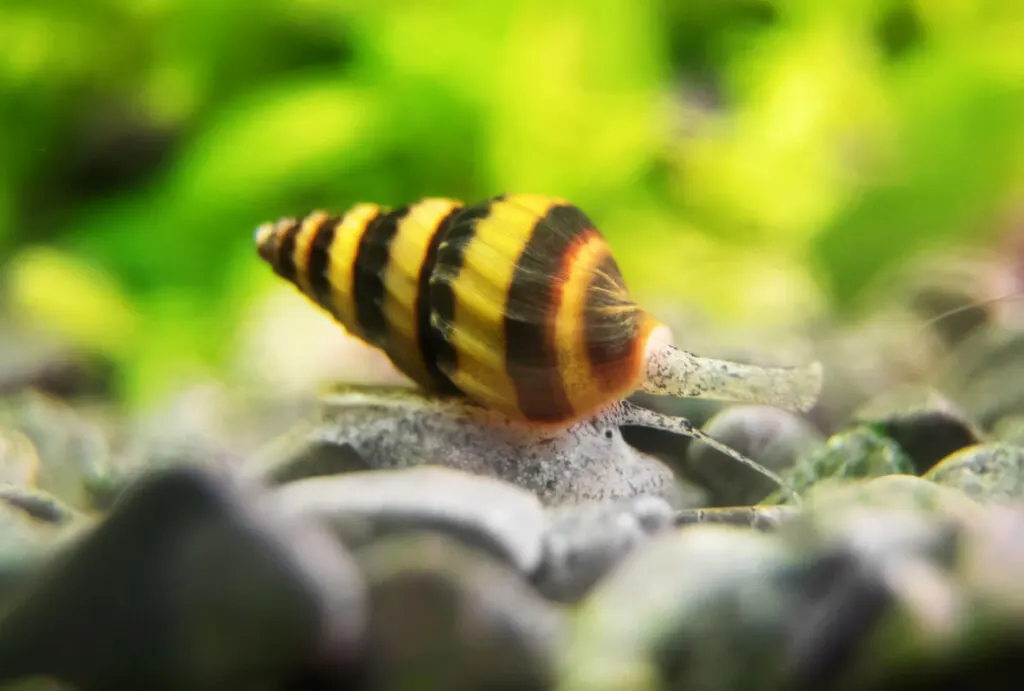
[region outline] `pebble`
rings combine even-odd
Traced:
[[[38,462],[32,473],[33,485],[58,497],[73,507],[86,510],[90,505],[84,479],[94,474],[96,470],[110,455],[106,439],[98,428],[76,414],[72,409],[53,397],[31,391],[0,401],[0,428],[17,431],[32,443]]]
[[[973,445],[947,457],[929,471],[923,477],[937,484],[958,489],[977,501],[983,503],[1012,503],[1024,500],[1024,448],[1015,445],[999,443]]]
[[[672,507],[663,499],[656,497],[641,497],[633,499],[556,508],[548,511],[548,527],[544,537],[544,559],[533,579],[538,588],[546,597],[563,602],[577,602],[610,570],[638,546],[653,536],[672,529],[675,518]]]
[[[993,428],[993,436],[995,440],[1008,444],[1024,447],[1024,415],[1010,415],[1001,419]]]
[[[18,430],[11,428],[0,428],[0,482],[16,486],[33,487],[37,484],[37,480],[39,469],[39,458],[35,446],[27,436]]]
[[[798,493],[802,493],[820,481],[827,479],[844,479],[883,476],[893,474],[914,474],[914,465],[899,445],[869,425],[862,425],[833,435],[821,448],[802,458],[788,471],[782,475]],[[777,503],[786,499],[785,494],[777,491],[764,503]]]
[[[731,526],[709,525],[677,530],[651,538],[605,578],[579,606],[570,648],[561,665],[559,688],[565,691],[670,688],[696,688],[750,689],[771,688],[771,681],[780,681],[767,662],[777,655],[784,642],[777,629],[758,626],[758,620],[778,620],[788,604],[778,596],[776,584],[790,569],[789,558],[770,535]],[[745,635],[737,618],[750,625],[745,636],[747,643],[735,639]]]
[[[37,488],[0,483],[0,610],[19,593],[21,588],[34,577],[36,570],[56,551],[65,543],[73,540],[94,523],[91,519],[76,512],[51,495]]]
[[[986,430],[1008,415],[1024,413],[1024,391],[1019,384],[1024,378],[1024,330],[991,325],[972,335],[950,354],[946,371],[938,376],[939,385],[953,398]]]
[[[236,492],[218,477],[188,467],[153,472],[130,489],[106,519],[50,562],[0,622],[0,684],[24,676],[49,676],[85,688],[209,689],[232,686],[240,679],[282,680],[306,665],[344,665],[357,659],[366,616],[365,589],[354,562],[327,532],[314,523],[254,510],[252,500]]]
[[[521,573],[528,574],[538,568],[542,557],[546,519],[542,505],[534,494],[499,480],[443,467],[423,466],[415,468],[358,472],[334,476],[315,477],[284,484],[266,498],[278,510],[287,515],[300,515],[328,524],[348,546],[357,546],[390,533],[427,528],[440,531],[503,559]]]
[[[980,442],[984,435],[960,407],[936,390],[925,387],[905,387],[887,392],[870,401],[854,414],[853,422],[875,426],[883,434],[897,443],[912,460],[916,474],[924,473],[945,457],[961,449]]]
[[[724,409],[707,422],[703,429],[707,434],[767,468],[778,473],[790,468],[798,460],[824,445],[823,437],[809,421],[793,413],[769,406],[735,405]],[[697,439],[690,444],[685,465],[682,471],[686,477],[709,489],[710,499],[707,507],[746,506],[756,504],[778,488],[770,479],[748,467],[738,463]]]
[[[369,584],[370,616],[368,625],[369,687],[377,689],[550,689],[565,641],[567,620],[564,611],[540,597],[522,576],[488,555],[439,533],[411,533],[382,539],[356,553]]]

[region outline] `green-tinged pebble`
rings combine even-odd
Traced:
[[[1016,502],[1024,497],[1024,448],[1015,445],[1002,443],[991,443],[972,446],[950,455],[923,476],[940,485],[957,488],[980,503],[1005,503]]]
[[[824,446],[799,460],[794,467],[782,475],[799,494],[825,479],[844,479],[877,477],[894,474],[914,474],[914,466],[912,461],[896,442],[883,435],[872,425],[862,425],[831,436]],[[768,504],[786,503],[786,494],[777,491],[761,503]]]

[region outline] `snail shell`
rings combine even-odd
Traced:
[[[391,211],[374,204],[360,204],[338,217],[318,210],[300,219],[284,219],[257,229],[256,240],[260,257],[357,337],[381,349],[398,369],[430,392],[466,395],[515,419],[544,424],[560,424],[578,420],[640,388],[645,378],[645,352],[653,336],[658,345],[669,342],[668,330],[630,298],[624,279],[604,237],[580,208],[554,197],[510,193],[468,207],[451,199],[429,198]]]

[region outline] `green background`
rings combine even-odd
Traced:
[[[920,252],[969,244],[993,246],[1024,218],[1024,4],[1016,0],[805,0],[753,1],[527,0],[507,3],[296,0],[3,0],[0,7],[0,275],[5,308],[14,320],[51,331],[116,363],[118,391],[129,401],[145,401],[169,391],[184,372],[223,373],[237,356],[240,330],[266,295],[288,290],[255,256],[251,233],[264,220],[371,201],[397,206],[430,194],[474,200],[504,192],[532,192],[565,196],[581,206],[608,236],[633,292],[644,302],[693,304],[723,323],[789,325],[820,315],[851,315],[869,286]]]

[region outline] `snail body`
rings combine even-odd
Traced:
[[[818,363],[802,368],[763,367],[694,356],[673,346],[671,331],[632,299],[607,241],[583,211],[559,197],[508,193],[470,206],[452,199],[430,198],[391,211],[375,204],[359,204],[337,217],[321,211],[260,226],[254,235],[259,254],[277,274],[294,285],[354,335],[383,351],[397,368],[428,392],[444,395],[461,394],[512,419],[543,426],[565,426],[587,418],[639,390],[659,394],[766,403],[804,411],[816,401],[822,379]]]

